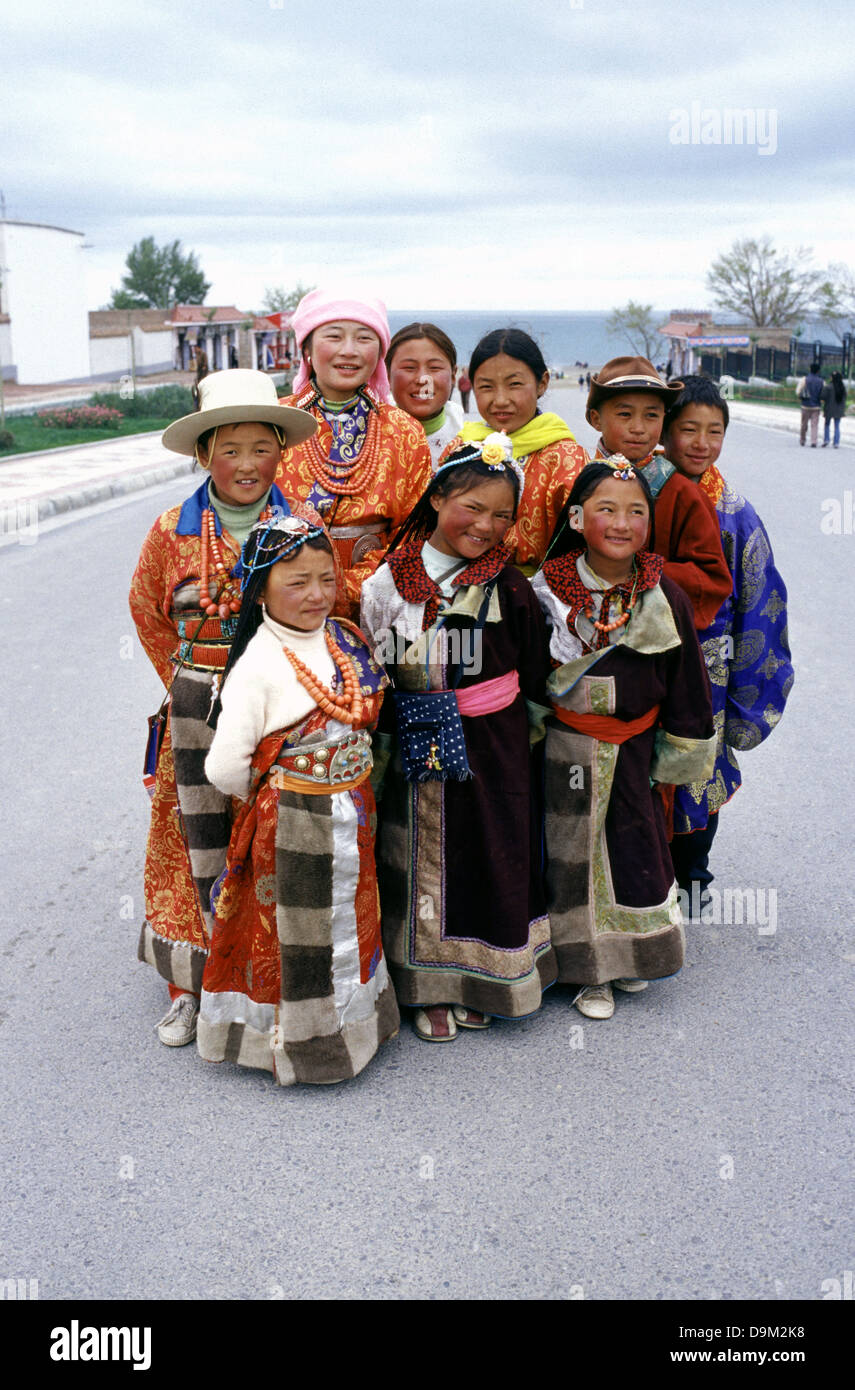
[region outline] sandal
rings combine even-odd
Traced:
[[[488,1028],[492,1021],[492,1016],[469,1008],[465,1006],[453,1005],[453,1012],[456,1023],[461,1027],[476,1030],[482,1030]]]
[[[457,1028],[451,1006],[437,1005],[424,1009],[417,1009],[414,1016],[413,1023],[414,1030],[419,1037],[427,1041],[444,1042],[454,1040],[457,1035]]]

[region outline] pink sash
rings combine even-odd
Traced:
[[[518,671],[514,669],[504,675],[455,691],[460,714],[468,717],[483,715],[498,711],[510,705],[516,698],[520,691]]]

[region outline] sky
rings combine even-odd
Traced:
[[[778,248],[812,247],[816,266],[855,261],[852,239],[855,160],[855,6],[807,10],[802,0],[634,0],[469,0],[405,4],[398,0],[300,4],[284,0],[3,0],[3,81],[0,93],[0,184],[8,218],[59,225],[85,232],[89,307],[102,307],[121,280],[126,252],[146,234],[193,250],[212,285],[206,302],[259,308],[266,288],[299,283],[371,291],[393,308],[606,310],[634,299],[660,307],[707,307],[705,276],[712,260],[739,238],[769,234]],[[727,111],[751,112],[753,142],[725,143]]]

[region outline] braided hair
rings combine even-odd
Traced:
[[[582,506],[603,480],[615,477],[617,471],[613,463],[606,461],[594,461],[585,465],[575,479],[571,492],[559,515],[543,560],[557,558],[571,552],[584,551],[586,544],[582,532],[571,525],[570,518],[581,511]],[[651,522],[654,514],[654,499],[642,469],[631,468],[632,480],[640,485],[646,501]]]
[[[478,486],[485,481],[494,481],[499,477],[505,477],[513,489],[513,520],[516,520],[521,490],[519,475],[512,466],[505,464],[497,465],[483,463],[480,445],[466,443],[455,449],[441,466],[397,532],[388,548],[387,555],[409,540],[428,539],[436,529],[436,511],[430,500],[435,497],[443,501],[456,494]]]

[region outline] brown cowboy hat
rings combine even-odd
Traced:
[[[586,407],[586,418],[590,424],[590,411],[598,407],[602,401],[622,392],[639,391],[652,392],[664,401],[667,407],[685,387],[682,381],[664,382],[649,359],[641,356],[625,356],[612,359],[601,368],[600,372],[592,376]]]

